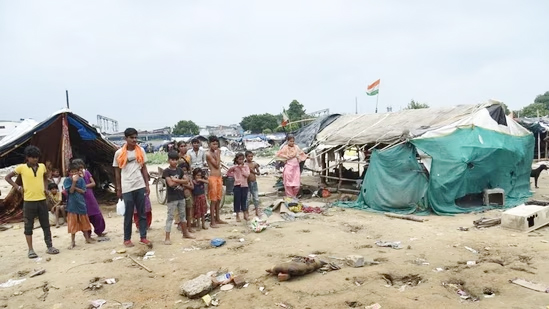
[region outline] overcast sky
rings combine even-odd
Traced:
[[[381,77],[379,109],[385,111],[387,105],[397,110],[413,99],[435,106],[479,103],[492,98],[500,100],[517,109],[532,102],[536,95],[549,90],[549,1],[441,1],[435,0],[415,1],[289,1],[189,1],[0,1],[0,119],[33,118],[40,121],[65,105],[65,89],[69,89],[71,110],[95,124],[97,113],[118,120],[122,129],[129,126],[145,129],[173,126],[177,121],[191,119],[200,125],[239,123],[243,116],[256,113],[278,113],[295,98],[303,104],[308,112],[329,108],[330,112],[354,113],[357,96],[360,113],[374,113],[376,99],[365,95],[365,86]]]

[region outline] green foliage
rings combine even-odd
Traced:
[[[427,108],[431,107],[429,105],[425,103],[421,103],[413,100],[412,99],[405,109],[420,109]]]
[[[167,163],[168,158],[167,153],[163,152],[155,152],[157,153],[153,153],[147,154],[147,164],[162,164]]]
[[[547,109],[548,107],[549,109],[549,91],[548,91],[544,93],[539,95],[535,98],[534,103],[541,103],[545,105]]]
[[[516,116],[523,117],[537,117],[539,112],[540,117],[549,115],[549,90],[543,94],[538,95],[534,100],[534,103],[528,105],[524,107],[519,111],[516,112]]]
[[[272,130],[268,128],[264,128],[266,129],[263,129],[262,133],[264,134],[268,134],[272,133]]]
[[[526,106],[519,111],[519,115],[516,116],[524,117],[528,117],[532,118],[538,116],[538,111],[540,117],[549,115],[549,110],[545,104],[541,103],[533,103],[531,104]]]
[[[198,125],[196,124],[191,120],[181,120],[175,125],[172,133],[175,135],[195,135],[199,134],[200,130]]]
[[[290,120],[290,122],[292,121],[296,121],[301,120],[301,119],[306,117],[307,115],[303,105],[296,100],[293,100],[289,105],[289,107],[287,111],[287,114]]]
[[[264,114],[256,114],[247,116],[243,118],[240,124],[245,131],[250,131],[253,133],[262,133],[266,128],[272,131],[276,129],[279,124],[275,115],[267,113]]]

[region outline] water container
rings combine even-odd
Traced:
[[[225,177],[224,178],[224,184],[226,188],[226,195],[233,195],[234,181],[234,177],[231,177],[227,176]]]

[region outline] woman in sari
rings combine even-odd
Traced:
[[[285,161],[283,172],[283,182],[285,190],[285,195],[289,197],[297,197],[301,185],[300,180],[301,176],[300,163],[304,161],[308,158],[306,154],[295,144],[295,138],[291,135],[287,135],[287,143],[277,152],[276,156]]]

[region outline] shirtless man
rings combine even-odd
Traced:
[[[220,203],[222,195],[223,185],[221,170],[221,162],[219,146],[219,139],[215,136],[209,136],[209,150],[206,154],[206,159],[210,172],[208,182],[208,196],[210,200],[210,210],[211,222],[210,226],[216,229],[218,224],[226,224],[227,222],[222,221],[220,218]]]

